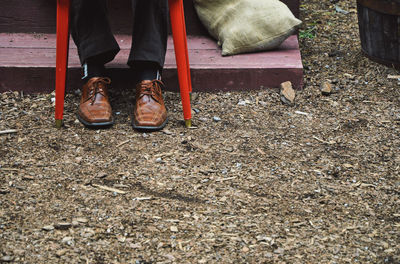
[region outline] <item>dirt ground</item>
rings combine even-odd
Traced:
[[[87,130],[75,118],[79,94],[68,94],[66,102],[65,128],[58,130],[53,127],[53,107],[50,95],[26,95],[15,93],[0,94],[0,130],[16,129],[17,133],[0,135],[0,262],[33,263],[349,263],[400,263],[400,97],[399,80],[388,75],[399,75],[397,71],[372,62],[361,56],[355,1],[329,1],[304,0],[300,11],[303,20],[301,46],[305,72],[305,90],[298,91],[295,105],[290,107],[281,103],[278,88],[245,93],[195,94],[193,100],[195,129],[187,129],[183,126],[179,94],[165,93],[170,122],[163,132],[149,134],[134,132],[129,124],[130,91],[112,92],[116,123],[113,128],[104,130]],[[336,92],[329,96],[322,96],[319,87],[322,81],[331,81]],[[335,4],[350,13],[346,14],[335,11]]]

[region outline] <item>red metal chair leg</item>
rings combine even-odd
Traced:
[[[192,90],[189,60],[187,42],[186,33],[186,29],[184,17],[183,0],[169,0],[169,5],[172,31],[174,43],[176,60],[178,72],[179,83],[182,103],[184,115],[185,123],[187,127],[191,127],[191,117],[190,93]]]
[[[55,92],[56,96],[55,107],[55,113],[56,127],[59,128],[62,126],[63,115],[65,94],[66,81],[68,61],[69,41],[69,24],[70,0],[57,0],[57,29],[56,64],[56,85]]]

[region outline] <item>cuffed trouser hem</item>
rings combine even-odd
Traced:
[[[82,65],[89,59],[99,64],[105,64],[113,60],[117,54],[120,50],[119,46],[115,40],[116,39],[110,39],[110,37],[106,35],[103,35],[90,40],[84,41],[79,45],[78,49],[80,61]]]
[[[145,60],[129,60],[127,64],[133,69],[135,70],[147,68],[154,68],[160,70],[164,69],[163,68],[164,62],[161,62],[157,60],[152,59],[149,59]]]

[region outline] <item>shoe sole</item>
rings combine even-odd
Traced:
[[[79,121],[87,127],[90,128],[101,128],[108,127],[114,125],[114,120],[112,117],[112,120],[108,122],[91,123],[88,122],[80,117],[78,113],[77,116],[77,117]]]
[[[166,125],[168,121],[168,116],[165,121],[159,126],[155,127],[156,126],[139,126],[135,125],[134,118],[132,118],[132,127],[136,130],[140,131],[141,132],[152,132],[162,130]]]

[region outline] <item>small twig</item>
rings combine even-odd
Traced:
[[[231,236],[235,237],[239,235],[235,233],[222,233],[219,235],[224,236]]]
[[[296,114],[307,116],[311,116],[311,114],[305,112],[299,111],[295,111]]]
[[[1,170],[8,171],[19,171],[19,169],[9,168],[0,168]]]
[[[104,186],[96,184],[92,184],[93,187],[96,187],[100,189],[108,191],[113,192],[120,194],[126,194],[126,192],[118,189],[106,186]]]
[[[135,197],[137,198],[133,198],[133,200],[138,201],[150,200],[154,198],[152,197]]]
[[[130,142],[130,140],[125,140],[127,141],[124,141],[120,143],[116,146],[117,148],[121,147],[121,146],[126,144]]]
[[[39,129],[43,129],[43,126],[39,126],[30,128],[28,129],[32,130]]]
[[[313,136],[313,138],[322,143],[327,143],[327,142],[315,136]]]
[[[257,148],[257,150],[260,154],[265,155],[265,152],[263,151],[259,148]]]
[[[228,178],[220,178],[215,181],[220,182],[221,182],[235,179],[237,177],[230,177]]]
[[[330,142],[321,139],[315,136],[313,136],[313,138],[322,143],[330,145],[336,144],[336,142],[334,141],[328,141]]]
[[[9,134],[17,133],[18,131],[14,129],[9,129],[11,130],[6,130],[0,131],[0,135]]]
[[[173,152],[164,153],[161,153],[154,156],[156,158],[162,157],[161,158],[165,157],[169,157],[174,156],[175,152],[171,151]]]
[[[392,104],[388,102],[381,102],[366,100],[365,100],[361,102],[366,103],[381,104]]]

